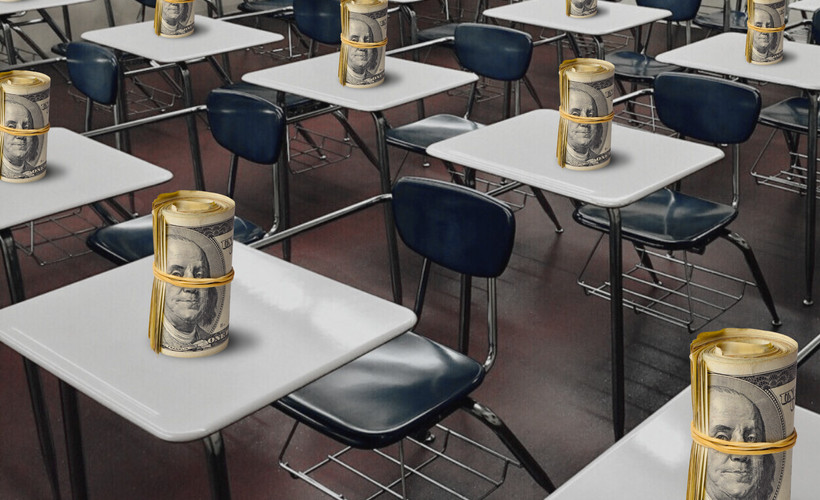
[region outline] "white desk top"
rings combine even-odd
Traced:
[[[573,18],[566,15],[566,0],[527,0],[516,3],[488,9],[484,11],[484,15],[497,19],[574,33],[598,36],[609,34],[628,29],[663,19],[673,14],[667,10],[643,7],[629,4],[600,1],[597,2],[598,14],[587,18]]]
[[[808,90],[820,90],[820,64],[816,64],[820,57],[820,46],[784,40],[784,56],[782,61],[771,65],[759,65],[746,62],[744,55],[746,34],[738,33],[724,33],[660,54],[656,57],[658,61],[694,69],[800,88]]]
[[[690,426],[692,415],[690,390],[687,388],[588,465],[549,496],[547,500],[588,500],[592,499],[633,500],[682,499],[686,497],[687,474],[691,443]],[[820,454],[820,415],[797,406],[795,417],[795,428],[799,434],[793,453],[793,462],[791,500],[817,499],[817,459]]]
[[[340,84],[338,78],[338,53],[334,53],[293,62],[245,74],[242,79],[247,82],[258,85],[359,111],[370,112],[381,111],[471,83],[477,80],[478,76],[472,73],[388,56],[385,62],[385,82],[375,87],[361,89],[351,88]]]
[[[820,9],[820,0],[800,0],[800,1],[789,3],[788,7],[791,9],[807,12],[814,12]]]
[[[612,159],[608,166],[592,171],[578,171],[559,167],[556,158],[557,133],[559,117],[558,111],[541,109],[529,112],[432,145],[426,151],[430,155],[554,193],[603,207],[611,208],[625,206],[710,164],[722,159],[725,154],[718,148],[613,124]]]
[[[149,347],[147,334],[152,280],[151,257],[126,265],[0,310],[0,340],[81,392],[158,437],[168,441],[188,441],[204,437],[256,411],[411,328],[417,317],[408,309],[326,278],[257,250],[236,244],[233,257],[236,276],[231,285],[229,346],[223,351],[210,357],[184,359],[157,355]]]
[[[176,63],[284,40],[282,35],[229,22],[210,18],[206,16],[195,15],[194,34],[179,38],[162,37],[155,34],[152,21],[117,26],[84,32],[81,36],[85,40],[133,54],[161,63]]]
[[[0,197],[3,207],[0,211],[0,228],[6,228],[87,204],[165,182],[173,177],[171,172],[99,142],[63,128],[53,127],[48,133],[46,175],[42,179],[27,183],[12,183],[0,182]]]
[[[0,16],[13,14],[24,11],[43,9],[54,7],[59,7],[82,3],[89,2],[93,0],[20,0],[22,1],[10,2],[0,2]]]

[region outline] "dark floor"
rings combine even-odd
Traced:
[[[513,259],[500,281],[500,350],[497,364],[476,396],[501,414],[559,486],[613,443],[610,406],[609,303],[585,295],[575,281],[597,235],[572,223],[569,199],[549,197],[567,231],[558,235],[532,198],[517,213],[518,230]],[[176,444],[160,441],[86,398],[80,399],[90,496],[94,498],[139,499],[209,498],[201,443]],[[742,175],[741,215],[732,227],[749,240],[770,283],[784,325],[780,330],[803,344],[820,332],[817,307],[803,307],[803,197],[755,184],[745,166]],[[626,313],[627,426],[630,430],[688,384],[688,344],[694,335],[653,318]],[[377,209],[320,229],[294,240],[295,263],[385,297],[390,297],[381,213]],[[224,430],[233,496],[238,499],[295,499],[324,498],[320,493],[277,468],[277,456],[292,421],[268,407]],[[0,388],[2,451],[0,455],[0,499],[49,498],[19,355],[0,346],[0,361],[5,379]],[[378,193],[378,174],[358,150],[349,160],[292,176],[290,185],[295,223],[303,221]],[[193,187],[184,123],[176,119],[132,132],[133,154],[175,172],[169,183],[137,193],[137,209],[145,214],[156,194]],[[111,264],[92,254],[45,266],[21,253],[27,295],[33,296],[111,268]],[[452,345],[454,341],[457,284],[451,276],[439,273],[418,330]],[[238,213],[262,225],[272,224],[269,169],[243,163],[236,195]],[[757,291],[752,288],[740,303],[707,326],[706,330],[735,327],[770,329],[769,318]],[[545,107],[557,108],[557,65],[555,48],[538,47],[529,74]],[[52,70],[52,125],[81,130],[84,104],[70,96],[63,79]],[[224,192],[228,154],[211,139],[204,120],[199,123],[208,190]],[[685,190],[707,196],[730,192],[729,163],[725,160],[684,181]],[[820,360],[813,359],[798,371],[798,404],[820,412]],[[391,152],[393,176],[447,177],[440,162],[424,168],[421,158]],[[504,486],[489,498],[541,498],[545,495],[526,474],[514,468]],[[748,277],[739,252],[719,241],[707,251],[703,261]],[[233,77],[282,61],[250,51],[231,54]],[[56,380],[48,374],[44,379],[60,456],[64,456]],[[221,84],[207,65],[195,66],[196,102],[204,102],[208,90]],[[461,113],[466,99],[457,95],[441,95],[426,101],[427,111]],[[405,303],[412,295],[418,262],[402,249]],[[770,132],[761,126],[743,150],[743,164],[750,165]],[[325,444],[313,433],[302,433],[292,456],[313,452]],[[362,136],[373,145],[373,125],[370,117],[353,111],[350,118]],[[489,122],[499,118],[500,102],[496,99],[479,103],[476,118]],[[762,160],[766,165],[785,163],[785,146],[779,135]],[[494,442],[472,421],[459,415],[449,421],[455,427]],[[340,129],[332,119],[318,118],[307,126],[340,138]],[[760,87],[767,104],[796,91],[769,85]],[[386,114],[391,122],[404,123],[416,115],[412,104]],[[451,52],[436,48],[427,61],[455,67]],[[59,462],[63,495],[68,496],[66,462]],[[613,485],[613,498],[628,498],[628,485]],[[592,267],[606,269],[606,254],[598,254]],[[425,491],[413,498],[444,498],[448,496]],[[525,92],[523,102],[525,112],[536,106]],[[0,287],[0,305],[9,304],[5,287]],[[97,127],[109,122],[109,114],[99,113]],[[477,310],[473,323],[481,325],[482,310]],[[477,356],[483,346],[478,340],[472,344]],[[634,255],[625,245],[625,260]]]

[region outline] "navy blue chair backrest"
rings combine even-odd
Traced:
[[[405,177],[398,180],[392,191],[392,201],[397,232],[405,244],[412,250],[436,263],[459,273],[480,277],[496,277],[504,271],[511,255],[515,234],[515,220],[512,211],[503,203],[481,192],[451,183],[430,179]]]
[[[751,86],[713,77],[682,73],[665,73],[656,77],[654,84],[654,100],[660,120],[669,127],[685,136],[713,143],[738,144],[747,140],[754,131],[761,108],[761,99],[759,91]]]
[[[820,10],[814,12],[812,19],[812,30],[813,42],[816,44],[820,44]]]
[[[105,105],[111,105],[115,103],[118,96],[119,74],[119,64],[115,53],[108,48],[86,42],[70,42],[66,49],[66,63],[71,82],[78,90],[95,102]]]
[[[233,153],[252,162],[263,164],[272,164],[278,161],[285,122],[284,113],[280,107],[260,97],[229,89],[215,89],[209,93],[207,104],[208,119],[212,134],[220,145]]]
[[[454,42],[455,52],[460,64],[468,70],[483,76],[497,80],[506,81],[513,81],[521,79],[525,75],[530,63],[532,54],[532,39],[530,35],[524,32],[500,26],[471,23],[462,23],[455,29]]]
[[[701,0],[636,0],[636,3],[640,6],[654,8],[664,9],[672,12],[672,16],[665,19],[675,21],[684,21],[694,19],[701,5]]]
[[[137,0],[137,2],[149,8],[156,8],[156,0]]]
[[[299,31],[310,38],[327,45],[340,45],[341,23],[340,5],[338,0],[294,0],[293,5],[294,20]]]

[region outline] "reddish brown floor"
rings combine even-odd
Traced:
[[[501,339],[499,361],[476,396],[496,410],[517,433],[559,486],[613,443],[610,403],[608,302],[585,296],[575,280],[597,235],[572,223],[570,200],[548,195],[567,231],[558,235],[532,198],[517,214],[518,230],[513,258],[500,283]],[[103,499],[177,499],[209,498],[201,443],[169,444],[152,436],[81,395],[80,404],[90,497]],[[744,166],[742,177],[741,215],[732,227],[749,240],[769,281],[784,324],[780,331],[804,343],[820,332],[817,307],[803,307],[803,197],[755,184]],[[626,313],[627,426],[630,430],[688,384],[688,343],[693,337],[684,330],[641,315]],[[381,212],[372,211],[309,233],[294,241],[293,262],[385,297],[390,297]],[[325,497],[277,468],[277,456],[292,421],[268,407],[223,430],[234,499],[308,499]],[[5,381],[0,387],[0,433],[3,445],[0,455],[0,499],[45,499],[50,495],[38,450],[20,356],[0,346],[0,364]],[[378,174],[358,150],[345,162],[290,177],[294,222],[303,221],[378,193]],[[175,178],[166,184],[137,193],[137,209],[144,214],[158,193],[193,187],[184,123],[175,120],[133,131],[133,154],[175,172]],[[21,254],[27,294],[32,297],[113,267],[94,254],[40,267],[33,258]],[[238,213],[264,226],[272,224],[269,169],[242,163],[236,195]],[[456,323],[455,280],[439,273],[418,330],[452,345]],[[750,290],[739,304],[706,327],[708,331],[732,326],[769,329],[769,318],[756,290]],[[545,107],[556,108],[557,61],[554,47],[538,47],[529,74]],[[209,190],[224,192],[228,154],[212,140],[204,120],[198,122]],[[52,125],[81,130],[83,103],[69,96],[63,79],[54,71]],[[684,181],[685,190],[707,196],[729,192],[729,164],[725,160]],[[820,412],[820,360],[814,359],[799,370],[798,404]],[[63,496],[69,495],[56,380],[47,373],[44,377],[57,442]],[[415,175],[446,178],[440,162],[424,168],[421,158],[392,151],[392,176]],[[504,487],[489,498],[542,498],[545,494],[524,473],[513,469]],[[710,263],[748,276],[738,251],[719,241],[705,253]],[[247,50],[231,54],[233,76],[281,62]],[[442,95],[426,100],[427,113],[461,112],[466,101],[460,96]],[[204,102],[208,90],[221,84],[209,67],[195,66],[196,102]],[[418,262],[402,249],[406,303],[412,295]],[[754,159],[770,131],[760,127],[741,155],[745,166]],[[373,146],[373,120],[353,111],[351,121],[362,136]],[[498,119],[500,106],[497,98],[478,105],[476,118],[486,122]],[[768,164],[785,162],[784,142],[778,135],[763,160]],[[311,433],[301,435],[295,456],[319,449],[324,443]],[[766,104],[797,92],[767,84],[760,87]],[[331,118],[312,120],[307,126],[340,138],[340,129]],[[415,105],[387,112],[389,121],[402,124],[415,116]],[[459,415],[450,422],[473,435],[488,436],[471,421]],[[439,48],[430,53],[429,62],[455,66],[451,52]],[[426,491],[415,498],[438,499],[446,496]],[[0,286],[0,306],[9,305],[6,289]],[[523,100],[525,112],[536,106],[526,93]],[[593,263],[604,270],[607,256],[600,254]],[[97,127],[110,121],[108,114],[99,112]],[[88,325],[103,330],[117,325]],[[626,489],[613,497],[628,498]],[[473,320],[481,326],[481,310]],[[634,257],[625,245],[625,259]],[[476,356],[482,346],[475,341]]]

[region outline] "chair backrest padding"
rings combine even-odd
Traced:
[[[66,63],[70,79],[75,88],[95,102],[105,105],[111,105],[115,103],[118,96],[119,74],[119,64],[115,54],[111,49],[87,42],[70,42],[66,49]]]
[[[480,277],[496,277],[504,271],[511,255],[515,234],[515,221],[512,211],[503,203],[481,192],[462,186],[437,180],[407,177],[399,179],[392,190],[392,202],[397,231],[404,243],[412,250],[436,263],[459,273]]]
[[[285,122],[284,112],[279,106],[258,96],[229,89],[215,89],[209,93],[207,104],[208,118],[212,134],[219,144],[233,153],[247,160],[262,164],[272,164],[278,161]]]
[[[761,108],[761,98],[758,90],[748,85],[708,76],[680,73],[665,73],[656,77],[654,85],[654,100],[660,120],[669,127],[685,136],[713,143],[738,144],[746,141],[754,131]]]
[[[639,6],[653,8],[664,9],[672,12],[672,16],[666,18],[667,21],[685,21],[694,19],[701,5],[701,0],[635,0]]]
[[[466,69],[482,76],[501,81],[515,81],[524,77],[530,64],[532,53],[532,39],[530,35],[524,32],[509,28],[499,26],[473,23],[463,23],[456,27],[454,38],[454,48],[460,64]]]
[[[293,0],[293,11],[295,23],[299,31],[306,36],[321,43],[331,45],[340,45],[341,21],[340,5],[338,0]]]

